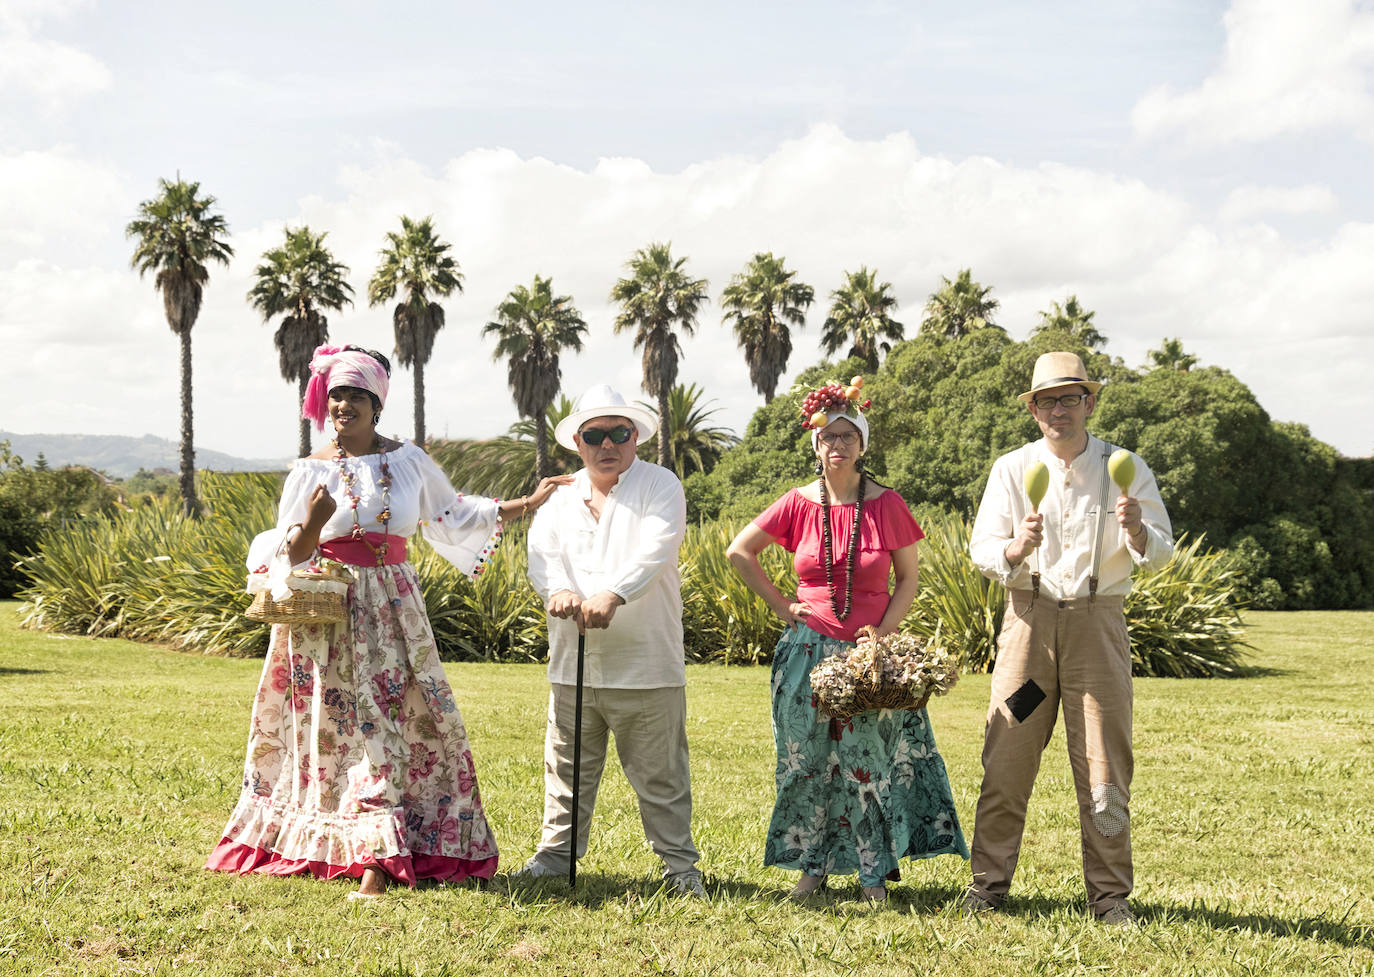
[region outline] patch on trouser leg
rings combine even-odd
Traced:
[[[1005,701],[1012,715],[1018,723],[1024,722],[1047,696],[1033,680],[1028,680],[1010,696]]]
[[[1120,789],[1115,785],[1107,783],[1100,783],[1092,786],[1092,818],[1095,828],[1105,837],[1114,837],[1122,832],[1127,826],[1129,818],[1127,807]]]

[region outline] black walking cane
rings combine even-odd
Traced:
[[[579,629],[577,655],[575,697],[575,722],[573,752],[571,832],[569,847],[569,863],[568,878],[570,888],[574,888],[576,883],[577,842],[579,825],[580,795],[580,765],[585,646],[585,633]]]

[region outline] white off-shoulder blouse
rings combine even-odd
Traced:
[[[409,442],[389,452],[344,459],[343,464],[355,477],[351,492],[358,498],[357,519],[364,531],[381,533],[385,529],[378,517],[383,509],[382,490],[379,484],[383,456],[390,470],[390,519],[385,532],[408,539],[419,529],[433,549],[461,571],[474,577],[480,573],[500,537],[497,500],[457,493],[439,466],[420,448]],[[349,536],[354,526],[352,501],[346,491],[340,463],[333,459],[302,458],[294,462],[283,488],[276,528],[259,534],[250,545],[246,566],[251,571],[274,564],[289,526],[306,520],[308,501],[316,486],[323,484],[338,506],[321,532],[321,541]]]

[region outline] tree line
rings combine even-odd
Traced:
[[[158,195],[141,203],[125,234],[137,240],[131,262],[141,275],[153,273],[169,326],[180,340],[180,490],[186,515],[198,512],[194,478],[191,338],[212,263],[227,265],[234,255],[225,218],[198,182],[160,180]],[[708,281],[692,276],[668,243],[653,243],[635,252],[609,294],[622,309],[613,322],[615,333],[630,332],[643,361],[643,387],[651,397],[667,436],[657,439],[657,461],[675,468],[671,404],[682,352],[678,336],[693,334],[708,296]],[[328,340],[328,314],[355,303],[348,267],[335,258],[326,243],[327,232],[287,227],[281,244],[263,253],[247,298],[266,323],[280,319],[273,337],[281,373],[303,399],[313,349]],[[414,374],[414,441],[426,443],[424,371],[446,318],[442,301],[463,290],[464,274],[430,217],[418,220],[402,215],[400,231],[388,231],[366,291],[370,307],[396,302],[392,311],[396,358]],[[560,356],[581,350],[588,326],[569,295],[558,295],[550,278],[535,275],[531,286],[517,285],[500,303],[482,333],[496,339],[495,359],[506,359],[508,382],[519,416],[534,425],[535,473],[541,477],[551,471],[546,429],[533,421],[546,415],[561,387]],[[721,296],[724,322],[732,328],[755,388],[770,404],[793,351],[792,328],[801,328],[816,295],[780,257],[761,251],[727,284]],[[872,370],[905,332],[891,284],[863,265],[832,292],[819,343],[827,356],[843,352]],[[992,316],[997,304],[966,268],[930,296],[920,333],[955,338],[970,330],[995,327]],[[1092,342],[1091,318],[1072,297],[1046,314]],[[308,421],[299,419],[299,451],[303,457],[312,449]]]

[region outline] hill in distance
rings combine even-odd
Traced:
[[[111,477],[126,478],[136,473],[140,468],[151,471],[160,468],[177,471],[179,467],[179,449],[176,443],[150,434],[139,437],[77,434],[24,434],[0,431],[0,442],[8,441],[12,452],[21,457],[26,465],[33,466],[41,452],[50,467],[81,465],[102,471]],[[280,471],[288,468],[293,459],[245,459],[196,446],[195,461],[197,469],[224,471]]]

